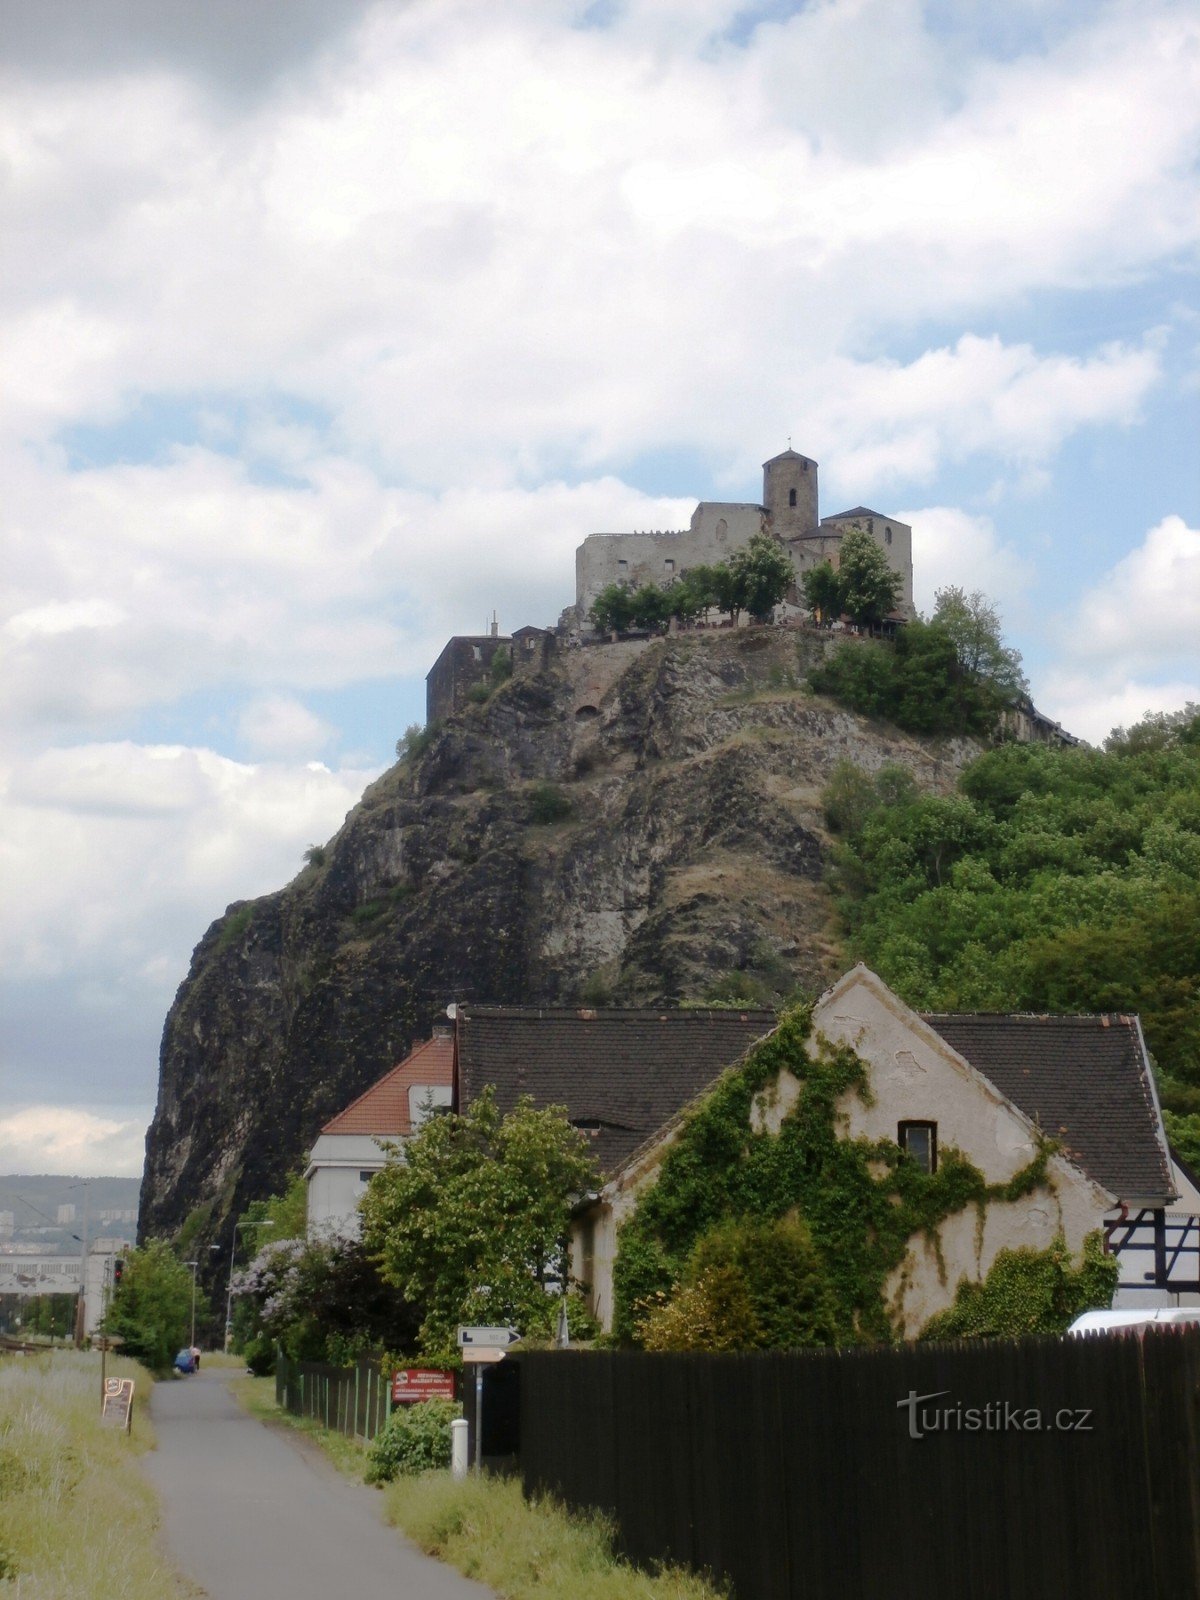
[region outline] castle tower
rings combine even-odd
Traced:
[[[819,523],[818,506],[817,463],[790,449],[764,463],[763,504],[768,513],[771,529],[777,538],[786,541],[815,534]]]

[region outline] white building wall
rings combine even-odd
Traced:
[[[595,533],[587,536],[576,552],[576,593],[579,624],[587,627],[587,613],[599,592],[611,583],[626,582],[635,587],[648,582],[662,585],[695,566],[720,563],[751,540],[764,526],[764,509],[750,504],[702,502],[697,506],[688,529],[632,533]]]
[[[386,1155],[374,1137],[365,1134],[343,1135],[321,1134],[314,1145],[306,1172],[307,1192],[307,1230],[309,1238],[335,1236],[351,1239],[359,1237],[360,1227],[357,1205],[369,1182],[363,1176],[383,1169]]]

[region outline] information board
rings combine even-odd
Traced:
[[[119,1427],[127,1431],[131,1430],[132,1408],[135,1384],[133,1379],[108,1378],[105,1382],[101,1424],[113,1427]]]
[[[400,1369],[392,1376],[392,1404],[411,1404],[434,1398],[455,1399],[455,1380],[454,1373],[431,1369]]]

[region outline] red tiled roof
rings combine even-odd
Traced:
[[[454,1040],[451,1035],[436,1037],[417,1046],[410,1054],[322,1128],[322,1134],[366,1134],[384,1137],[406,1136],[412,1132],[409,1110],[409,1089],[415,1085],[452,1086],[453,1077]]]

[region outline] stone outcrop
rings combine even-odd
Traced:
[[[539,672],[514,678],[423,737],[423,747],[376,780],[321,855],[283,890],[233,907],[205,933],[165,1023],[157,1110],[148,1137],[140,1222],[144,1235],[173,1234],[187,1221],[190,1248],[228,1237],[226,1220],[250,1200],[277,1190],[301,1162],[321,1125],[426,1035],[449,1002],[669,1004],[727,993],[764,1004],[801,987],[816,993],[842,966],[822,875],[827,846],[819,795],[835,763],[846,757],[867,770],[902,762],[930,789],[948,788],[973,748],[956,741],[922,741],[873,725],[802,688],[804,672],[827,641],[812,631],[752,628],[664,638],[647,645],[564,651]]]

